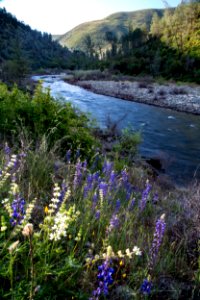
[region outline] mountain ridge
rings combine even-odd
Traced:
[[[164,9],[144,9],[142,10],[133,11],[125,12],[127,11],[117,12],[112,14],[102,19],[82,23],[78,25],[64,34],[60,35],[54,35],[53,38],[59,42],[63,46],[65,46],[70,49],[75,49],[84,51],[84,40],[87,35],[90,35],[91,39],[94,43],[99,43],[100,41],[105,48],[107,43],[105,37],[106,32],[112,32],[119,40],[123,34],[127,34],[130,27],[133,29],[145,27],[149,30],[152,18],[155,12],[160,16],[162,16],[164,12]]]

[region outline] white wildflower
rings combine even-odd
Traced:
[[[134,247],[132,250],[135,255],[140,256],[142,255],[142,253],[139,247],[135,246]]]
[[[12,243],[8,248],[9,253],[12,254],[15,249],[16,249],[19,243],[19,240],[17,240],[17,241]]]
[[[127,256],[130,258],[132,258],[132,256],[133,252],[130,252],[130,251],[129,247],[127,250],[126,248],[126,252],[125,250]]]
[[[27,236],[31,236],[33,233],[33,224],[29,223],[27,223],[24,227],[22,233],[23,235],[29,237]]]
[[[123,258],[125,256],[120,249],[117,253],[120,258]]]

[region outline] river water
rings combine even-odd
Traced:
[[[165,171],[177,184],[186,184],[195,178],[200,178],[200,116],[193,115],[139,103],[132,102],[106,96],[96,94],[79,87],[71,85],[63,81],[60,76],[49,76],[34,76],[33,79],[38,80],[43,80],[43,86],[51,89],[52,96],[63,99],[68,102],[71,102],[73,106],[77,107],[82,111],[90,114],[90,118],[95,118],[99,127],[105,128],[109,117],[114,122],[120,120],[119,127],[120,129],[128,127],[141,131],[143,141],[140,147],[140,153],[146,157],[161,159]]]

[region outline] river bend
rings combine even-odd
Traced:
[[[130,127],[136,130],[141,130],[143,142],[140,147],[141,154],[147,157],[160,158],[165,169],[166,174],[178,183],[184,184],[188,183],[194,178],[200,178],[200,116],[193,115],[139,103],[131,102],[107,96],[99,95],[76,86],[64,82],[60,76],[44,76],[34,76],[33,80],[43,80],[43,86],[51,88],[51,94],[56,98],[61,98],[68,102],[71,102],[73,106],[77,107],[82,111],[90,114],[90,117],[96,119],[98,126],[105,129],[108,117],[114,122],[121,120],[119,124],[120,128]]]

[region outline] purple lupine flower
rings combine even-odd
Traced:
[[[83,171],[85,172],[87,169],[87,160],[84,160],[83,165]]]
[[[150,257],[149,266],[151,270],[155,264],[158,255],[159,249],[160,247],[162,242],[165,230],[166,224],[164,220],[165,219],[165,215],[163,215],[157,220],[155,228],[153,241],[152,244],[150,251]]]
[[[92,198],[92,210],[94,211],[96,207],[98,199],[97,194],[95,193]]]
[[[56,175],[58,171],[60,166],[59,162],[55,162],[54,165],[54,169],[55,175]]]
[[[24,158],[28,155],[22,150],[19,154],[20,159],[21,158]]]
[[[7,143],[6,142],[4,148],[4,152],[6,155],[10,155],[11,151],[11,150]]]
[[[105,198],[107,194],[108,186],[108,184],[104,182],[101,181],[99,185],[99,190],[102,190],[103,196]]]
[[[131,192],[129,191],[127,191],[126,194],[126,200],[128,201],[129,200],[131,196]]]
[[[94,173],[93,176],[93,180],[97,182],[98,182],[100,176],[100,172],[98,171]]]
[[[96,192],[93,196],[92,200],[94,204],[95,203],[96,205],[98,198]]]
[[[84,188],[84,192],[83,193],[85,199],[88,195],[88,193],[91,189],[92,191],[93,176],[92,174],[88,174],[88,175],[86,179],[86,184]]]
[[[151,292],[153,285],[151,281],[147,279],[144,279],[142,284],[140,288],[140,292],[145,295],[149,295]]]
[[[23,219],[24,219],[25,211],[25,200],[19,196],[17,196],[16,199],[14,199],[11,205],[12,211],[12,216],[10,220],[11,226],[20,225]]]
[[[126,169],[125,169],[121,171],[122,180],[125,185],[128,181],[128,174]]]
[[[114,213],[111,218],[110,221],[109,225],[107,229],[107,232],[108,234],[112,232],[112,230],[118,227],[119,225],[119,219],[116,213]]]
[[[76,164],[75,168],[74,183],[74,188],[75,188],[79,185],[80,185],[82,177],[81,168],[82,170],[82,164],[79,159],[78,162]]]
[[[106,259],[103,263],[102,265],[98,266],[98,272],[99,270],[97,277],[98,281],[98,285],[97,289],[93,291],[93,297],[89,298],[92,300],[98,300],[101,294],[102,295],[107,296],[109,292],[108,289],[109,287],[113,282],[114,281],[112,277],[114,270],[111,266],[110,268],[110,263],[109,259]]]
[[[89,185],[85,185],[84,187],[83,196],[85,198],[87,198],[88,194],[88,193],[90,189]]]
[[[131,199],[131,200],[129,204],[129,210],[131,211],[135,205],[135,198]]]
[[[113,167],[113,163],[109,162],[110,161],[105,161],[103,166],[103,170],[102,170],[105,175],[105,176],[109,177],[112,171]]]
[[[113,170],[110,174],[109,180],[109,184],[111,187],[112,189],[114,187],[117,176],[117,175]]]
[[[66,153],[66,159],[67,163],[70,163],[71,159],[71,150],[69,149]]]
[[[100,210],[97,210],[95,214],[95,217],[98,221],[100,218]]]
[[[61,186],[60,196],[58,198],[60,202],[60,204],[63,200],[67,191],[67,186],[65,182],[63,182]]]
[[[92,174],[88,174],[87,178],[86,179],[87,185],[90,187],[88,188],[92,188],[93,179],[93,175]]]
[[[149,181],[147,180],[145,188],[143,192],[142,193],[142,197],[140,202],[139,205],[141,211],[144,210],[144,209],[146,206],[147,201],[149,196],[150,190],[151,192],[152,187],[149,183]]]
[[[158,195],[157,191],[154,195],[152,200],[153,204],[157,204],[159,198]]]
[[[119,212],[121,206],[121,202],[120,199],[117,199],[116,204],[115,211],[116,213]]]

